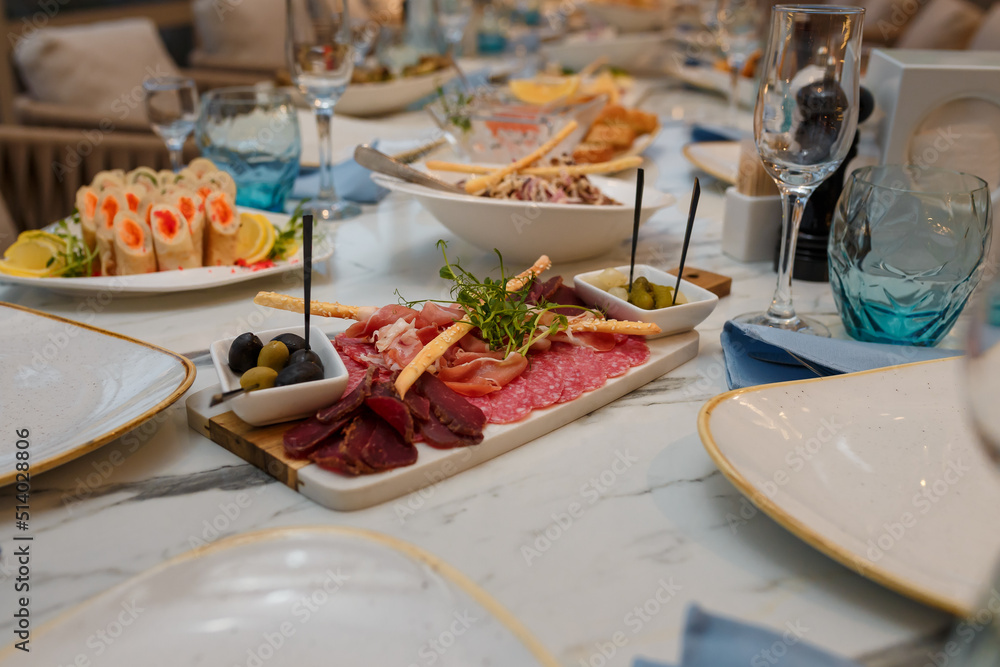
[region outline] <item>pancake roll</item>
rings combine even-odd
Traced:
[[[131,275],[155,272],[157,268],[157,258],[154,248],[152,235],[144,222],[133,213],[126,209],[119,212],[115,218],[113,227],[114,233],[114,246],[117,275]]]
[[[236,255],[238,232],[240,224],[233,200],[226,192],[219,191],[211,194],[205,199],[206,228],[204,260],[204,265],[209,266],[231,265],[235,264],[237,259]]]
[[[90,252],[97,246],[96,233],[96,216],[99,199],[99,193],[93,188],[89,186],[83,186],[76,192],[76,208],[80,218],[83,241]]]
[[[187,221],[190,235],[192,239],[194,253],[197,257],[200,265],[204,262],[205,212],[204,203],[199,195],[192,190],[176,187],[166,201],[178,209]]]
[[[201,267],[202,263],[201,255],[195,252],[192,238],[187,221],[181,211],[174,206],[166,204],[158,204],[152,207],[150,218],[152,229],[153,244],[155,249],[157,263],[159,271]]]
[[[114,239],[114,222],[119,212],[128,212],[123,188],[108,188],[102,192],[99,198],[95,215],[96,229],[96,243],[99,254],[101,274],[105,276],[117,275],[116,249]]]

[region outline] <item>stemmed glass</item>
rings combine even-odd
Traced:
[[[459,52],[460,45],[471,16],[473,9],[473,0],[435,0],[434,5],[440,30],[448,48],[448,53],[453,55]]]
[[[759,33],[760,13],[758,7],[758,0],[716,0],[716,38],[726,59],[730,74],[729,121],[732,126],[736,125],[739,96],[739,82],[744,68],[751,55],[758,49],[760,44]]]
[[[757,148],[763,164],[780,189],[783,207],[782,235],[777,284],[770,307],[765,312],[744,314],[734,319],[738,322],[763,325],[829,337],[829,331],[820,323],[796,314],[792,301],[791,277],[798,231],[809,196],[823,181],[837,170],[847,155],[857,128],[862,28],[864,9],[856,7],[778,5],[773,8],[770,35],[761,67],[762,72],[754,116],[754,130]]]
[[[358,206],[338,199],[333,183],[331,125],[335,105],[350,81],[354,65],[354,48],[352,30],[348,15],[346,0],[287,0],[287,22],[286,55],[291,78],[313,107],[318,127],[320,167],[320,184],[318,197],[310,202],[309,208],[317,220],[340,220],[358,215],[362,212]]]
[[[153,130],[165,143],[170,154],[172,169],[177,173],[183,166],[182,150],[184,142],[194,129],[199,114],[198,95],[195,82],[191,78],[181,77],[158,77],[146,79],[143,83],[144,99],[148,119]]]

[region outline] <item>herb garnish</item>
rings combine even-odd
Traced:
[[[449,100],[442,86],[438,86],[436,90],[437,94],[441,101],[441,106],[447,122],[457,127],[464,133],[471,131],[472,127],[472,123],[469,114],[468,108],[475,98],[472,94],[468,95],[461,91],[457,93],[453,102]]]
[[[86,277],[92,274],[93,261],[98,257],[98,249],[89,250],[81,237],[70,231],[67,220],[63,219],[58,222],[52,233],[63,241],[64,248],[48,260],[46,266],[50,267],[54,265],[61,267],[52,272],[52,276],[63,277]],[[71,216],[74,223],[79,224],[80,220],[79,212],[75,209]]]
[[[508,291],[506,287],[509,280],[516,276],[506,274],[502,255],[499,250],[494,250],[500,261],[500,279],[494,279],[487,277],[481,280],[461,266],[457,259],[453,264],[448,258],[446,252],[447,243],[440,239],[437,244],[442,251],[445,263],[438,273],[442,278],[453,281],[451,292],[453,302],[461,306],[466,313],[466,320],[479,329],[481,338],[493,350],[503,350],[505,357],[515,352],[524,355],[535,341],[568,328],[568,319],[564,314],[550,313],[551,321],[546,325],[541,322],[550,311],[568,306],[546,302],[530,303],[531,280],[519,289]],[[411,307],[424,301],[405,301],[397,291],[401,304]],[[581,307],[582,312],[589,310]]]

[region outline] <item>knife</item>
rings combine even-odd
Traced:
[[[464,189],[436,178],[412,168],[369,146],[362,144],[355,149],[354,158],[358,164],[373,171],[404,180],[412,183],[455,194],[467,194]]]

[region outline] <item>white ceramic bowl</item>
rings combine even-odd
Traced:
[[[328,337],[316,327],[310,326],[310,347],[320,358],[324,366],[324,379],[315,381],[247,392],[229,399],[229,406],[241,420],[255,426],[261,426],[308,417],[339,399],[346,388],[348,377],[346,368]],[[240,377],[228,367],[228,353],[234,338],[215,341],[209,348],[223,392],[238,389]],[[292,333],[303,336],[304,326],[254,332],[265,344],[281,333]]]
[[[449,68],[422,75],[398,78],[390,81],[348,85],[336,105],[336,114],[362,117],[382,115],[402,111],[412,104],[434,93],[438,87],[443,86],[456,76],[455,71]]]
[[[504,200],[445,192],[406,182],[380,174],[372,174],[375,182],[391,190],[412,195],[440,222],[457,236],[488,252],[498,248],[505,260],[531,263],[541,254],[547,254],[553,262],[571,262],[604,254],[632,236],[635,182],[592,176],[590,180],[607,195],[623,205],[599,206],[576,204],[535,203],[514,200]],[[674,203],[675,197],[646,187],[644,191],[641,218],[642,223],[655,212]],[[465,175],[436,173],[443,180],[458,180]]]
[[[718,303],[718,295],[682,279],[680,293],[689,299],[689,303],[653,310],[644,310],[589,283],[587,279],[595,278],[601,270],[574,275],[574,286],[577,293],[584,302],[606,312],[609,318],[624,320],[650,322],[658,325],[662,332],[647,338],[654,339],[691,330],[709,316]],[[653,267],[638,263],[635,267],[635,278],[644,277],[652,283],[673,287],[676,283],[676,277]],[[613,267],[628,276],[629,265]]]

